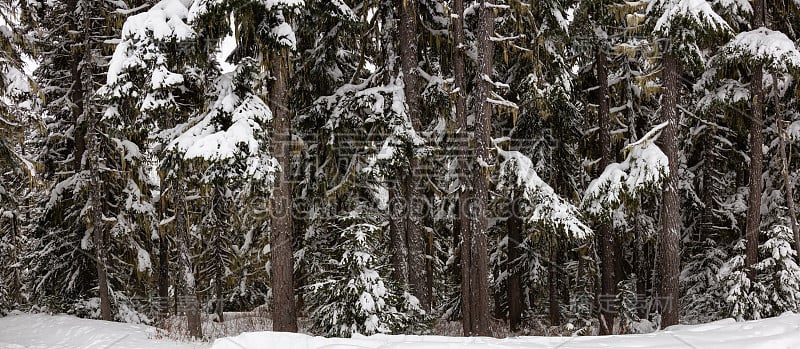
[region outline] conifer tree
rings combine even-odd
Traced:
[[[104,187],[100,190],[89,190],[92,183],[99,184],[97,177],[113,173],[97,166],[110,159],[100,152],[111,150],[116,154],[116,146],[100,126],[100,105],[94,95],[97,86],[102,84],[104,65],[108,58],[102,43],[107,39],[116,37],[120,28],[114,24],[114,11],[127,9],[124,4],[103,3],[100,7],[86,1],[32,3],[24,19],[30,28],[41,29],[33,44],[37,52],[47,52],[35,73],[35,77],[44,94],[45,102],[41,110],[49,116],[47,141],[41,159],[45,167],[45,177],[51,185],[48,200],[42,204],[44,212],[36,233],[32,253],[28,256],[33,278],[31,289],[37,300],[52,299],[57,309],[77,309],[88,296],[96,277],[99,284],[100,308],[99,315],[106,319],[111,319],[109,280],[120,283],[126,276],[109,269],[108,250],[112,248],[103,244],[113,228],[121,223],[115,215],[108,215],[106,210],[111,204],[104,201],[115,192],[112,188]],[[125,235],[118,246],[125,250],[134,247]],[[87,152],[89,144],[98,151]],[[79,12],[79,16],[65,15]]]
[[[24,271],[22,261],[27,239],[24,233],[25,217],[30,217],[30,212],[25,210],[23,206],[31,194],[33,185],[37,180],[38,166],[31,160],[31,153],[27,150],[28,138],[34,133],[26,131],[27,128],[34,128],[37,122],[30,113],[30,108],[36,100],[34,95],[36,88],[31,78],[25,73],[22,58],[29,47],[29,42],[20,35],[21,26],[9,20],[15,20],[22,14],[13,8],[13,2],[3,0],[0,4],[0,10],[4,15],[5,23],[0,26],[3,33],[0,38],[0,69],[3,73],[0,79],[0,96],[4,97],[0,105],[0,223],[0,263],[7,266],[0,274],[0,312],[4,313],[9,309],[24,302]]]
[[[660,268],[659,299],[664,305],[661,320],[662,328],[679,323],[680,310],[679,285],[680,265],[680,242],[681,236],[679,179],[678,128],[679,123],[678,106],[680,102],[681,90],[680,74],[685,66],[692,68],[698,66],[701,58],[698,47],[703,44],[702,39],[704,33],[708,37],[715,35],[725,35],[730,32],[730,26],[704,1],[699,3],[681,0],[656,2],[649,5],[648,14],[655,23],[653,27],[655,38],[665,41],[665,46],[662,50],[662,76],[661,121],[667,123],[663,135],[663,144],[670,168],[669,175],[663,186],[660,239],[662,252]]]

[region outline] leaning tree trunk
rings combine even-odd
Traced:
[[[475,103],[476,112],[473,141],[474,147],[472,152],[476,158],[472,165],[472,185],[469,226],[469,236],[464,238],[470,244],[462,246],[462,254],[469,254],[469,266],[462,270],[462,274],[470,274],[469,283],[465,285],[469,290],[469,303],[465,305],[470,307],[470,328],[466,335],[490,336],[489,319],[487,224],[489,184],[488,182],[489,168],[485,165],[490,162],[490,144],[492,107],[489,101],[491,86],[486,79],[492,77],[493,65],[493,43],[490,38],[494,33],[493,1],[488,0],[481,3],[477,36],[478,49],[477,62],[478,74],[476,78]]]
[[[175,229],[177,237],[179,268],[178,285],[177,290],[183,291],[179,301],[176,301],[176,306],[185,312],[187,319],[187,326],[190,336],[197,338],[202,338],[202,329],[200,307],[199,302],[197,298],[195,280],[189,245],[189,229],[186,214],[185,190],[184,183],[179,179],[173,179],[172,181],[174,212],[175,210]]]
[[[291,200],[291,187],[289,182],[291,167],[291,125],[290,114],[288,110],[288,76],[289,72],[288,61],[288,53],[287,49],[282,49],[281,54],[274,57],[271,62],[272,67],[273,83],[270,95],[270,108],[273,114],[272,127],[273,155],[281,167],[272,193],[271,206],[272,211],[270,231],[271,259],[271,272],[273,292],[272,306],[273,330],[284,332],[298,332],[294,294],[293,263]]]
[[[662,132],[661,137],[664,151],[668,158],[669,174],[664,182],[662,194],[661,228],[660,235],[662,252],[661,250],[660,271],[659,299],[661,306],[661,328],[667,327],[678,323],[680,311],[679,295],[680,251],[680,204],[678,186],[679,179],[678,172],[678,155],[677,132],[678,123],[677,114],[677,107],[679,92],[679,60],[670,54],[665,54],[663,58],[662,78],[664,82],[664,93],[662,97],[662,121],[669,123]]]
[[[600,303],[600,335],[608,335],[613,333],[615,310],[613,306],[616,295],[616,284],[615,271],[616,267],[614,234],[611,222],[600,222],[599,231],[599,240],[601,259],[601,283],[599,299]],[[608,76],[606,52],[604,47],[598,47],[596,54],[596,70],[598,87],[597,91],[599,138],[599,145],[601,152],[599,167],[602,172],[611,161],[609,121],[610,117],[608,99]]]

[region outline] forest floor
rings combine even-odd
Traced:
[[[736,322],[731,319],[700,325],[673,326],[663,331],[646,334],[599,337],[593,336],[567,337],[518,337],[502,339],[477,337],[469,338],[438,336],[377,335],[368,337],[360,336],[348,339],[314,337],[303,334],[264,332],[250,332],[209,342],[178,341],[167,339],[154,327],[139,325],[82,319],[66,315],[16,314],[0,318],[0,349],[38,349],[51,348],[66,349],[81,348],[104,349],[108,348],[121,349],[143,348],[164,349],[249,349],[254,348],[307,349],[342,349],[351,348],[366,349],[451,349],[456,348],[477,349],[481,348],[506,349],[538,348],[565,349],[614,348],[705,349],[781,349],[800,348],[800,314],[785,314],[779,317],[747,322]]]

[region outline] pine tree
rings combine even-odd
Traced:
[[[387,261],[378,242],[382,234],[381,228],[371,222],[361,220],[367,216],[368,206],[363,205],[346,215],[341,216],[332,228],[334,232],[321,248],[322,270],[307,287],[314,329],[319,333],[327,335],[348,337],[356,333],[367,335],[378,333],[401,333],[416,325],[416,318],[412,315],[425,313],[416,298],[405,298],[399,284],[391,280],[383,267]]]
[[[126,200],[125,209],[139,213],[152,222],[155,218],[157,209],[148,204],[153,191],[158,188],[162,204],[158,205],[159,215],[165,216],[165,194],[169,192],[175,215],[158,223],[158,228],[145,225],[159,241],[159,249],[168,249],[164,221],[174,221],[175,238],[178,246],[179,276],[176,281],[178,291],[183,298],[182,309],[187,311],[188,328],[191,336],[201,338],[199,305],[195,293],[195,278],[189,251],[188,231],[189,227],[185,207],[186,184],[181,179],[186,168],[179,158],[170,153],[168,146],[181,131],[199,103],[196,99],[204,93],[200,82],[207,72],[201,64],[209,59],[201,57],[208,52],[191,44],[197,33],[188,25],[189,9],[181,1],[163,0],[145,12],[130,17],[125,23],[120,41],[109,64],[106,82],[99,94],[107,106],[103,117],[109,131],[127,154],[124,161],[130,161],[127,192],[131,194]],[[160,163],[160,181],[154,184],[149,176],[150,168],[146,168],[144,158],[156,158]],[[169,270],[167,258],[160,258],[161,285],[166,284],[164,270]],[[103,183],[111,184],[120,180],[105,177]],[[126,166],[123,162],[118,168],[123,172]],[[166,293],[163,287],[159,294],[163,297]],[[168,252],[164,250],[159,253],[162,257]],[[154,153],[148,153],[148,149],[155,149]]]
[[[32,154],[26,149],[31,133],[24,130],[37,124],[30,112],[36,88],[31,78],[24,72],[22,56],[29,47],[29,42],[20,35],[20,25],[8,21],[18,19],[19,11],[14,11],[12,1],[0,2],[0,10],[4,15],[5,22],[1,27],[3,33],[0,37],[0,69],[3,73],[0,79],[0,96],[4,97],[0,105],[0,223],[0,263],[6,267],[0,274],[0,312],[5,313],[7,310],[24,303],[24,268],[21,262],[26,249],[27,237],[24,233],[25,218],[30,216],[30,212],[23,207],[32,193],[31,188],[37,179],[38,166],[30,160]]]
[[[704,2],[699,3],[681,0],[651,3],[647,13],[656,21],[653,27],[655,38],[667,40],[667,46],[662,51],[662,78],[661,121],[666,123],[663,142],[670,170],[663,187],[663,199],[661,216],[662,226],[660,234],[662,250],[659,291],[660,301],[666,303],[662,313],[661,324],[662,328],[679,323],[680,310],[679,286],[680,264],[680,242],[681,236],[678,149],[678,108],[681,94],[680,75],[684,66],[696,65],[701,58],[697,51],[703,34],[710,36],[723,35],[730,31],[729,25]]]
[[[49,117],[47,141],[41,159],[45,166],[45,177],[51,184],[49,199],[42,204],[44,211],[28,260],[34,279],[31,289],[36,300],[52,299],[56,309],[73,310],[89,295],[95,276],[99,282],[100,316],[111,319],[111,295],[109,284],[124,283],[125,275],[114,270],[108,255],[121,255],[135,245],[126,237],[115,241],[115,246],[103,246],[109,234],[115,234],[114,227],[122,223],[116,215],[111,215],[105,210],[116,204],[104,201],[111,198],[114,188],[104,186],[90,192],[91,183],[99,184],[99,177],[114,173],[98,166],[113,159],[106,156],[108,150],[118,155],[118,147],[104,131],[100,123],[100,105],[94,95],[97,86],[102,84],[103,71],[108,57],[102,42],[117,35],[119,27],[113,23],[116,10],[125,10],[124,4],[105,3],[99,6],[83,1],[59,2],[33,3],[24,18],[26,25],[40,31],[33,44],[36,50],[45,54],[34,76],[44,92],[45,102],[42,109]],[[120,254],[108,252],[121,247]],[[88,152],[88,145],[97,151]],[[80,16],[65,15],[80,12]]]

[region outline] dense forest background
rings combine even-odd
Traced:
[[[464,335],[490,335],[498,323],[517,333],[599,334],[626,333],[723,318],[754,319],[800,310],[800,272],[796,260],[800,242],[796,213],[800,133],[800,0],[493,0],[475,1],[399,0],[3,0],[0,36],[0,314],[14,309],[65,313],[100,319],[163,324],[168,317],[185,316],[190,335],[202,337],[201,318],[224,321],[224,313],[266,307],[276,331],[298,331],[298,318],[306,319],[312,333],[334,336],[379,333],[431,333],[438,321],[461,321]]]

